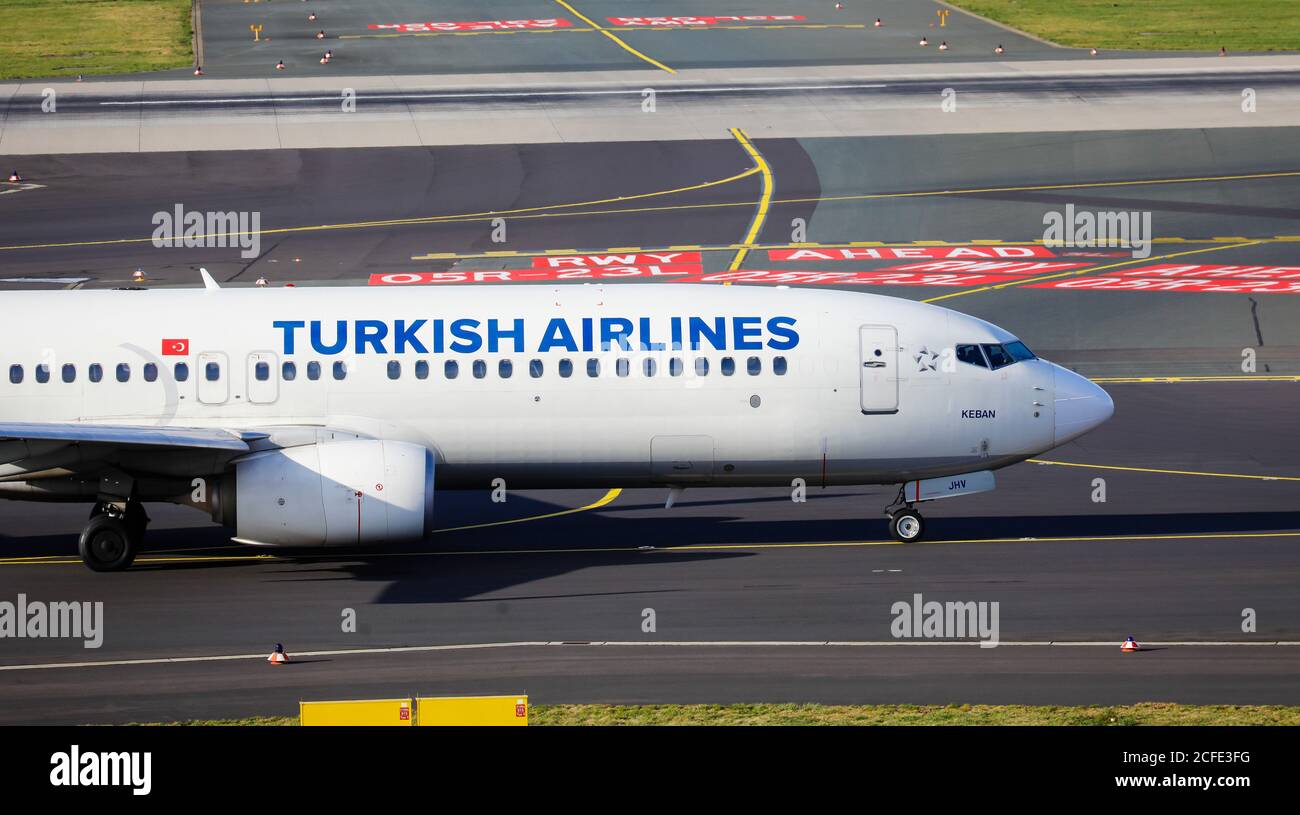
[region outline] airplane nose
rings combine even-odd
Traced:
[[[1059,446],[1090,431],[1110,418],[1114,411],[1113,401],[1107,392],[1086,378],[1056,365],[1054,373],[1054,416],[1055,444]]]

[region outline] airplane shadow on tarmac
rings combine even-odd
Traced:
[[[665,547],[888,540],[886,520],[871,511],[866,518],[760,517],[789,505],[787,496],[748,497],[735,502],[707,501],[681,505],[650,517],[629,517],[624,513],[654,511],[648,503],[616,505],[621,513],[603,514],[598,510],[520,523],[442,533],[422,541],[362,549],[262,549],[229,543],[229,531],[220,527],[151,527],[141,557],[131,571],[159,571],[258,568],[258,580],[277,582],[353,580],[386,584],[376,603],[475,602],[472,597],[581,569],[750,557],[753,553],[736,550],[665,551]],[[928,518],[928,540],[1131,536],[1260,532],[1300,529],[1300,511],[1279,511]],[[448,494],[440,520],[443,527],[541,515],[568,508],[519,494],[510,496],[508,512],[500,506],[451,509],[458,496]],[[0,536],[4,557],[76,556],[76,535]],[[236,558],[150,562],[149,558],[168,555]],[[275,559],[247,560],[245,556],[271,553]]]

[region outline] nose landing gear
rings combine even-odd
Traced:
[[[885,508],[885,513],[890,518],[889,527],[890,536],[903,543],[919,541],[924,533],[924,521],[920,513],[905,498],[905,485],[900,487],[899,492],[894,502]]]
[[[890,515],[890,534],[897,540],[903,542],[913,542],[921,539],[924,531],[924,525],[922,517],[915,509],[907,508],[895,512]]]

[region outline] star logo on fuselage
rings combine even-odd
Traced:
[[[914,359],[917,363],[919,372],[932,371],[937,370],[937,363],[939,358],[939,354],[929,351],[926,346],[922,346],[922,348],[914,355]]]

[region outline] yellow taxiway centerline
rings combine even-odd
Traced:
[[[1061,278],[1082,276],[1105,270],[1166,259],[1221,250],[1239,248],[1259,244],[1264,241],[1256,241],[1226,244],[1174,253],[1153,256],[1067,272],[1029,278],[953,292],[922,300],[925,303],[933,303],[952,298],[983,292],[1023,286],[1032,283]]]
[[[554,0],[562,6],[600,33],[607,37],[626,51],[646,62],[670,74],[676,74],[675,70],[635,49],[615,34],[579,11],[565,0]]]
[[[1292,476],[1275,476],[1255,474],[1244,474],[1179,470],[1111,465],[1103,465],[1035,459],[1026,459],[1027,463],[1101,470],[1122,471],[1155,474],[1192,476],[1275,481],[1300,482],[1300,477]]]
[[[762,179],[762,188],[757,209],[741,244],[728,268],[731,272],[740,268],[749,251],[749,247],[755,244],[764,224],[770,207],[774,189],[774,175],[768,162],[752,143],[746,133],[741,128],[733,128],[729,131],[739,142],[749,156],[755,167],[760,171]],[[730,285],[730,280],[723,284]]]

